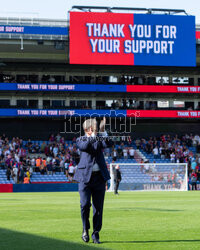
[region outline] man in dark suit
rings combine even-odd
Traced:
[[[83,226],[82,240],[85,242],[89,242],[89,236],[88,231],[90,228],[89,216],[91,203],[91,199],[92,197],[93,213],[93,229],[92,238],[94,243],[99,244],[99,233],[101,229],[102,225],[103,206],[105,193],[105,187],[106,181],[110,179],[110,177],[105,161],[103,153],[103,149],[107,148],[112,146],[112,142],[109,139],[105,130],[106,119],[104,118],[100,124],[100,132],[97,137],[97,124],[96,119],[90,119],[86,120],[83,124],[83,128],[85,132],[85,136],[79,137],[77,140],[77,145],[81,153],[80,160],[74,178],[75,181],[79,182],[79,189],[81,208],[81,215]]]
[[[117,165],[114,170],[114,184],[115,182],[114,189],[114,194],[118,195],[118,192],[119,184],[121,181],[121,174],[120,170],[119,165]]]

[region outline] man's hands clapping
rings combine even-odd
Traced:
[[[104,132],[105,130],[106,120],[105,116],[102,121],[100,123],[100,132]]]

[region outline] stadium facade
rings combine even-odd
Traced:
[[[130,132],[137,136],[154,135],[164,133],[195,133],[199,130],[200,108],[200,26],[196,24],[196,66],[181,66],[159,65],[155,66],[145,65],[103,65],[93,63],[89,64],[70,63],[70,40],[71,28],[68,20],[34,19],[7,18],[0,18],[0,130],[5,131],[8,136],[19,136],[24,138],[47,139],[50,133],[69,132],[66,128],[67,117],[72,117],[72,123],[80,122],[81,116],[96,114],[100,116],[111,114],[113,127],[116,119],[126,126],[131,123],[124,122],[126,117],[135,121],[137,125],[132,124]],[[64,133],[71,139],[76,131],[72,129],[73,133]],[[181,53],[187,53],[183,49]],[[76,113],[77,117],[73,117]]]

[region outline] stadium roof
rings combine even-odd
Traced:
[[[173,14],[185,14],[187,15],[186,11],[182,9],[170,9],[152,8],[146,8],[124,7],[116,7],[98,6],[85,6],[75,5],[71,7],[73,8],[71,9],[77,9],[83,11],[101,10],[104,10],[108,12],[124,11],[124,12],[128,11],[128,12],[132,11],[137,12],[144,12],[148,14],[157,13],[168,14],[172,15]]]

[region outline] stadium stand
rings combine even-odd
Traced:
[[[0,151],[1,155],[0,162],[0,183],[3,184],[23,183],[27,176],[31,183],[65,183],[73,181],[73,175],[77,164],[79,160],[79,151],[76,147],[75,138],[71,141],[66,141],[58,133],[55,137],[52,133],[48,141],[24,141],[18,138],[14,138],[10,141],[4,134],[0,139]],[[154,163],[167,163],[163,167],[159,165],[159,172],[166,171],[164,170],[171,171],[171,166],[168,166],[169,163],[188,163],[188,175],[191,176],[193,169],[198,175],[198,180],[200,176],[200,158],[198,153],[200,142],[200,136],[186,135],[180,137],[167,135],[163,135],[158,138],[152,137],[146,139],[140,138],[133,140],[123,138],[124,142],[120,142],[116,139],[113,148],[104,152],[109,169],[109,163],[122,164],[126,164],[139,163],[137,168],[129,174],[128,166],[124,167],[122,173],[125,183],[128,178],[132,181],[138,182],[151,180],[151,176],[149,174],[149,170],[142,169],[143,163],[149,163],[149,168]],[[156,147],[159,154],[154,155],[155,149]]]

